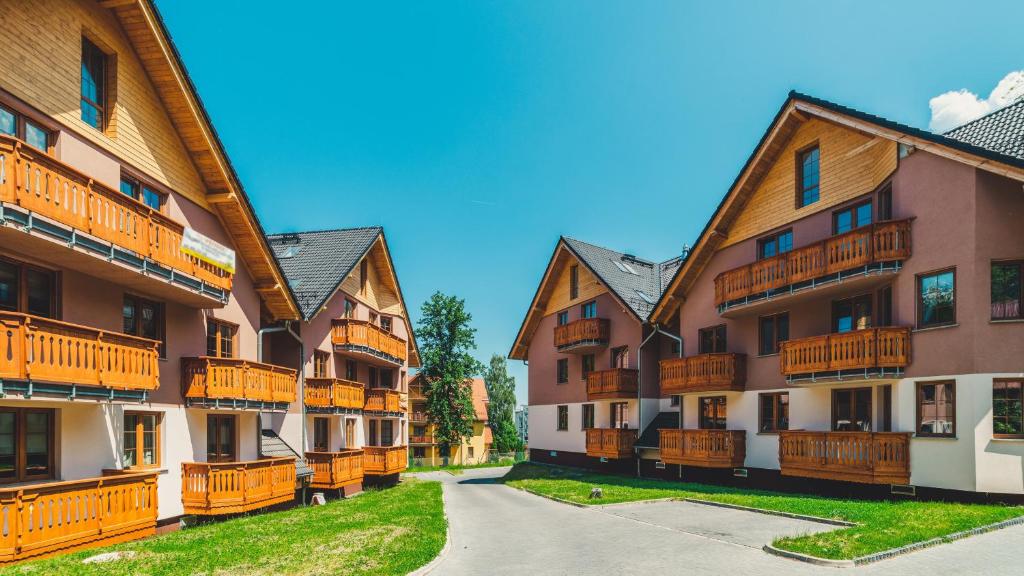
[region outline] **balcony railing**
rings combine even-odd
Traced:
[[[779,460],[782,475],[877,484],[910,484],[910,433],[894,432],[840,432],[780,431],[779,436]]]
[[[333,408],[362,409],[365,401],[365,389],[362,384],[342,379],[332,378],[306,378],[304,386],[305,406],[316,408]]]
[[[362,450],[346,450],[338,452],[306,452],[305,456],[308,464],[314,473],[310,486],[319,489],[337,489],[362,482],[364,475],[363,466],[364,456]]]
[[[637,437],[637,430],[633,429],[604,428],[588,428],[586,432],[586,452],[588,456],[614,459],[629,458],[633,456],[633,447]]]
[[[723,391],[744,391],[746,381],[746,356],[742,354],[726,353],[711,353],[682,358],[673,358],[660,361],[660,383],[662,396],[696,392]]]
[[[425,422],[428,420],[426,412],[422,411],[414,411],[410,413],[410,417],[413,422]]]
[[[8,136],[0,135],[0,201],[7,202],[140,255],[168,268],[184,273],[225,291],[231,291],[233,275],[181,251],[184,226],[137,200],[104,185],[47,155]]]
[[[660,429],[659,434],[660,457],[664,463],[709,468],[736,468],[743,467],[745,458],[745,431],[737,430]]]
[[[408,462],[408,450],[406,446],[379,447],[372,447],[368,446],[363,449],[365,454],[364,463],[364,470],[367,475],[389,475],[403,471],[407,468]]]
[[[911,256],[911,220],[881,222],[862,227],[828,239],[721,273],[715,279],[715,305],[721,308],[731,302],[768,294],[779,289],[879,263],[905,260]]]
[[[407,345],[406,341],[367,321],[351,319],[334,319],[332,325],[332,342],[334,346],[351,351],[364,353],[397,364],[404,363],[407,358]]]
[[[910,339],[911,331],[909,327],[884,327],[858,330],[786,341],[782,343],[780,354],[781,371],[784,376],[811,375],[816,378],[832,375],[839,377],[878,374],[884,374],[885,369],[902,369],[910,363]]]
[[[400,403],[400,393],[396,391],[388,389],[370,389],[365,391],[365,399],[364,410],[380,412],[398,412],[401,410]]]
[[[35,316],[10,312],[0,312],[0,379],[21,380],[102,387],[116,389],[152,391],[159,387],[159,342],[114,332],[110,332]]]
[[[182,463],[182,498],[185,514],[208,515],[231,514],[244,512],[289,501],[294,498],[296,485],[296,466],[294,457],[282,457],[244,462],[202,463]]]
[[[639,383],[639,371],[631,369],[615,368],[613,369],[590,372],[586,379],[588,400],[627,398],[636,397]]]
[[[430,435],[410,435],[409,440],[410,444],[433,444],[433,437]]]
[[[554,329],[554,343],[556,348],[561,351],[568,351],[572,350],[583,351],[608,345],[610,330],[610,321],[605,318],[582,318],[563,325],[556,325]]]
[[[157,472],[114,475],[80,480],[46,483],[0,489],[0,517],[3,521],[0,537],[0,564],[19,561],[57,552],[65,552],[146,537],[154,534],[157,518]]]
[[[296,370],[234,358],[196,357],[194,358],[182,358],[182,389],[185,397],[191,399],[218,400],[233,400],[274,403],[290,403],[296,401]]]

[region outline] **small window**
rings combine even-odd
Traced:
[[[94,44],[87,39],[82,38],[81,92],[81,119],[92,127],[102,131],[105,126],[106,87],[107,69],[107,56]]]
[[[0,133],[21,139],[31,146],[47,153],[50,143],[50,136],[49,131],[38,124],[0,105]]]
[[[570,268],[570,300],[574,300],[579,297],[579,287],[578,266],[573,264]]]
[[[759,318],[759,354],[763,356],[768,355],[777,354],[781,349],[781,343],[789,339],[789,320],[788,313],[780,313],[773,315]]]
[[[344,304],[344,318],[349,319],[355,318],[356,304],[352,301],[348,299],[345,299]]]
[[[122,467],[128,469],[141,469],[157,467],[161,465],[160,449],[160,430],[163,416],[159,413],[126,411],[124,415],[124,433]]]
[[[943,271],[917,276],[918,296],[917,300],[918,314],[918,328],[951,325],[956,322],[955,305],[955,269],[949,269]]]
[[[798,154],[798,165],[797,169],[798,173],[798,207],[805,207],[818,201],[819,197],[819,178],[820,174],[819,165],[819,148],[815,145],[814,147],[803,151]]]
[[[567,383],[569,380],[569,362],[567,358],[561,358],[556,360],[556,381],[558,384]]]
[[[26,143],[42,151],[47,151],[49,144],[49,132],[40,126],[30,121],[24,120],[24,139]]]
[[[120,183],[120,192],[134,199],[138,199],[139,197],[141,187],[139,183],[134,179],[122,176]]]
[[[316,452],[329,452],[329,419],[325,417],[314,417],[313,436],[313,450]]]
[[[917,382],[917,435],[955,437],[955,381],[945,382]]]
[[[860,431],[867,432],[872,430],[871,420],[872,398],[872,390],[868,388],[833,390],[832,399],[832,430],[837,431]]]
[[[1000,437],[1024,438],[1024,395],[1022,391],[1024,387],[1024,380],[993,380],[993,436]]]
[[[357,369],[357,362],[350,359],[346,360],[346,364],[345,379],[351,382],[358,382]]]
[[[159,353],[161,358],[166,358],[165,319],[164,304],[152,301],[132,295],[125,295],[123,300],[122,317],[122,327],[123,333],[159,341]]]
[[[725,430],[727,423],[727,402],[725,396],[718,396],[714,397],[703,397],[699,399],[700,404],[699,425],[699,429]]]
[[[595,420],[595,408],[594,404],[582,404],[582,421],[581,426],[583,430],[587,429],[594,428]]]
[[[720,353],[726,352],[726,324],[700,329],[698,333],[699,341],[699,354]]]
[[[1024,316],[1021,309],[1022,291],[1022,262],[994,262],[991,266],[991,319],[995,320],[1010,319],[1020,319]]]
[[[17,136],[17,116],[12,112],[4,107],[0,107],[0,134],[11,136]]]
[[[147,185],[140,184],[140,181],[130,176],[122,175],[119,186],[119,190],[124,194],[143,203],[154,210],[161,211],[164,201],[164,195]]]
[[[568,405],[558,405],[557,408],[557,431],[564,431],[568,430]]]
[[[557,313],[556,320],[559,326],[565,325],[569,323],[569,311],[562,311]]]
[[[314,366],[314,378],[329,378],[329,367],[330,353],[322,350],[314,350],[313,356]]]
[[[207,356],[213,357],[230,358],[234,358],[236,353],[237,326],[212,318],[208,318],[207,325]]]
[[[863,203],[837,211],[833,213],[833,233],[837,235],[871,224],[872,220],[872,205],[871,200]]]
[[[834,301],[832,305],[832,333],[842,333],[870,328],[872,328],[872,294],[865,294],[855,297]]]
[[[426,457],[426,451],[425,447],[413,447],[413,458],[422,459]]]
[[[381,329],[387,332],[392,332],[392,318],[387,316],[380,316],[379,322]]]
[[[671,395],[670,398],[670,406],[675,407],[681,406],[680,405],[680,395]]]
[[[0,258],[0,310],[25,313],[48,318],[56,318],[57,302],[57,280],[54,272],[19,262]]]
[[[878,221],[887,221],[893,219],[892,190],[891,184],[886,184],[878,193]]]
[[[791,251],[793,247],[793,239],[792,230],[786,230],[776,234],[763,238],[758,241],[758,252],[757,257],[759,260],[773,257],[779,254]]]
[[[594,354],[585,354],[581,356],[581,378],[585,381],[589,373],[594,372],[595,364],[595,358]]]
[[[472,459],[475,458],[475,450],[473,446],[468,446],[468,458]]]
[[[591,301],[586,303],[581,306],[581,317],[586,319],[589,318],[597,318],[597,305],[596,301]]]
[[[368,272],[368,263],[365,259],[360,262],[360,294],[365,295],[367,294],[369,281]]]
[[[789,396],[787,392],[781,393],[765,393],[759,395],[760,406],[759,415],[759,431],[770,433],[788,429]]]

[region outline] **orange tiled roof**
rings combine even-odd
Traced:
[[[472,396],[474,408],[476,416],[476,420],[487,422],[488,418],[487,407],[489,400],[484,380],[479,378],[474,378],[472,381]]]

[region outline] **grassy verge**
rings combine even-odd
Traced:
[[[491,462],[475,464],[463,465],[435,466],[417,466],[408,468],[404,473],[416,473],[440,471],[449,471],[457,474],[460,471],[469,469],[499,467],[510,466],[516,463],[512,459],[508,459],[497,462]]]
[[[192,574],[243,575],[308,574],[318,575],[339,574],[405,574],[432,560],[444,546],[446,527],[439,483],[410,479],[392,488],[370,491],[354,499],[329,502],[326,506],[292,509],[272,513],[258,514],[200,526],[145,540],[30,562],[0,570],[0,574],[57,575],[149,575]],[[82,559],[111,550],[130,550],[136,553],[132,558],[97,564],[82,564]]]
[[[587,473],[579,470],[524,464],[518,464],[503,480],[506,484],[543,495],[583,504],[594,503],[589,498],[592,487],[600,487],[603,493],[602,504],[666,498],[695,498],[768,510],[808,515],[857,523],[857,526],[811,535],[780,539],[772,544],[782,549],[832,559],[849,559],[938,537],[1024,515],[1024,508],[1013,506],[966,504],[906,500],[895,502],[848,500],[806,495],[776,493],[702,484],[648,480]]]

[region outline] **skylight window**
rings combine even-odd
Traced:
[[[299,254],[302,248],[301,244],[294,246],[289,246],[278,258],[284,259],[291,258]]]
[[[656,303],[653,299],[644,292],[640,290],[635,290],[642,300],[644,300],[647,304],[652,305]]]
[[[612,259],[612,261],[620,271],[624,273],[628,273],[634,275],[639,275],[639,273],[631,266],[627,263],[617,260]]]

